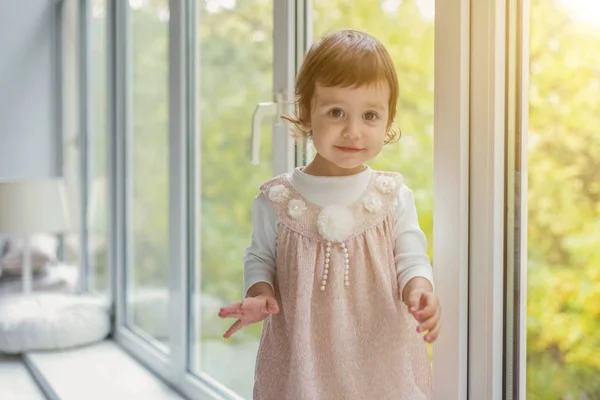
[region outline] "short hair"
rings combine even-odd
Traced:
[[[305,128],[309,122],[312,103],[317,84],[327,87],[339,86],[344,87],[356,87],[373,84],[387,84],[390,92],[388,118],[386,129],[386,143],[397,140],[400,135],[391,128],[396,114],[396,108],[398,97],[398,80],[393,62],[388,52],[380,41],[368,33],[356,30],[342,30],[327,34],[311,46],[296,77],[295,96],[297,114],[293,116],[282,117],[295,125],[295,132],[297,136],[308,138],[313,134]]]

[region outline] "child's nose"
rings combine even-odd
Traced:
[[[349,118],[344,128],[344,132],[343,133],[344,137],[351,139],[356,139],[360,137],[360,125],[362,121],[353,118]]]

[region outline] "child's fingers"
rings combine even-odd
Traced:
[[[231,304],[221,307],[220,312],[221,313],[241,312],[242,310],[242,303],[240,302]]]
[[[434,315],[423,322],[417,327],[417,331],[420,332],[425,332],[432,329],[433,328],[438,324],[440,319],[439,314],[434,314]]]
[[[413,291],[409,296],[407,300],[406,299],[406,303],[408,307],[411,312],[417,311],[420,307],[421,297],[421,292],[417,291]]]
[[[219,315],[220,318],[234,318],[241,319],[243,315],[243,313],[239,312],[226,312],[220,311],[218,315]]]
[[[267,309],[268,313],[275,314],[276,314],[279,312],[279,308],[277,302],[274,298],[267,298]]]
[[[242,321],[238,319],[228,330],[224,335],[224,338],[229,338],[243,327],[243,325]]]
[[[432,343],[438,338],[439,334],[441,328],[439,322],[424,338],[425,341],[429,343]]]
[[[421,310],[414,313],[415,318],[419,321],[423,321],[428,319],[432,317],[437,314],[438,308],[431,305],[427,306]]]
[[[258,310],[259,313],[264,315],[269,313],[268,309],[268,305],[267,301],[265,301],[260,304],[260,308]]]
[[[416,318],[421,321],[429,318],[439,312],[439,304],[435,296],[431,293],[427,293],[423,295],[423,305],[422,309],[417,311],[415,314]]]

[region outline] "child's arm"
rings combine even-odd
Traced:
[[[246,250],[244,257],[244,271],[245,297],[242,301],[224,306],[219,310],[219,317],[237,319],[224,335],[225,339],[230,337],[245,326],[262,321],[270,315],[279,313],[279,307],[274,296],[273,285],[275,277],[275,260],[276,240],[278,221],[277,215],[263,195],[258,195],[254,201],[252,211],[253,232],[251,244]]]
[[[413,193],[403,184],[398,192],[398,206],[396,210],[396,222],[395,257],[398,280],[402,300],[408,305],[409,311],[419,323],[417,330],[420,334],[426,332],[424,340],[430,343],[436,340],[440,330],[440,305],[437,297],[433,290],[433,276],[430,261],[427,255],[427,240],[419,225]]]
[[[275,273],[276,242],[278,226],[278,216],[265,196],[261,194],[254,199],[252,210],[252,218],[253,230],[251,243],[246,250],[243,258],[244,272],[244,284],[246,297],[256,297],[250,296],[249,291],[256,284],[261,283],[269,285],[272,293],[274,285]]]
[[[430,290],[433,290],[433,274],[429,258],[427,254],[427,240],[425,235],[419,225],[416,207],[412,191],[403,184],[398,191],[398,205],[396,209],[396,222],[394,255],[398,282],[403,302],[406,300],[407,286],[414,278],[419,277],[429,282]]]

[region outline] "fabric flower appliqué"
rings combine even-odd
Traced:
[[[381,193],[386,194],[392,193],[396,187],[396,183],[394,179],[392,177],[386,176],[378,176],[375,182],[376,189],[377,188]]]
[[[289,193],[290,193],[289,189],[283,185],[280,185],[282,184],[271,187],[268,193],[268,196],[271,201],[277,203],[281,202],[285,200],[289,197]]]
[[[380,211],[382,207],[382,202],[381,198],[375,193],[371,192],[364,196],[363,201],[364,206],[369,212],[374,213]]]
[[[343,206],[335,205],[324,208],[318,216],[317,227],[320,234],[323,238],[330,242],[344,242],[353,232],[355,224],[355,220],[352,212],[349,207]]]
[[[307,207],[305,203],[300,199],[293,199],[288,202],[287,212],[290,217],[295,219],[301,216],[307,209]]]

